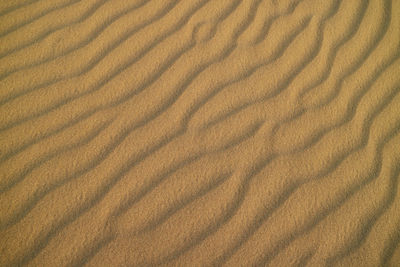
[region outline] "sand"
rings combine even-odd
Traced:
[[[320,266],[400,266],[400,0],[14,0],[1,0],[0,6],[0,266]]]

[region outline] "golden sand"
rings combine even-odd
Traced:
[[[400,266],[400,0],[28,0],[0,0],[0,266],[349,266]]]

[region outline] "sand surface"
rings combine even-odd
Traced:
[[[400,0],[0,0],[0,266],[331,266],[400,266]]]

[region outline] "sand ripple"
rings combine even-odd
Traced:
[[[400,266],[400,50],[400,1],[392,0],[184,0],[13,0],[0,3],[0,266],[395,266]]]

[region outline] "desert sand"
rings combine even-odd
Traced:
[[[0,266],[340,266],[400,266],[400,0],[29,0],[0,0]]]

